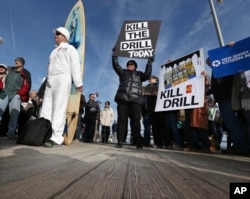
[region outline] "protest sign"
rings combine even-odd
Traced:
[[[178,59],[166,64],[162,66],[160,70],[159,87],[156,106],[155,111],[162,111],[177,110],[191,108],[203,107],[204,103],[204,98],[205,78],[201,74],[204,70],[204,57],[203,48]]]
[[[117,42],[116,45],[115,51],[113,53],[114,56],[118,56],[134,58],[141,58],[146,59],[149,57],[153,56],[155,53],[156,44],[160,27],[161,21],[155,20],[153,21],[125,21],[123,25]]]
[[[209,59],[210,61],[213,74],[214,77],[217,78],[234,74],[244,71],[249,70],[250,68],[250,37],[247,38],[237,42],[232,46],[228,46],[228,45],[208,51]]]

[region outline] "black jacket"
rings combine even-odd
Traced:
[[[214,96],[214,98],[216,102],[224,100],[231,100],[232,92],[233,81],[234,75],[231,75],[219,78],[214,78],[213,74],[212,73],[211,82],[211,91]]]
[[[144,98],[142,94],[142,82],[148,80],[151,74],[152,70],[152,65],[151,63],[147,63],[146,68],[144,73],[140,71],[136,71],[132,72],[126,69],[124,69],[119,65],[118,60],[116,56],[113,56],[112,59],[113,68],[118,75],[119,77],[119,86],[115,97],[115,101],[117,102],[121,101],[138,103],[143,105],[144,103]]]
[[[155,108],[157,99],[157,95],[144,95],[145,103],[143,107],[142,108],[142,114],[146,114],[149,113],[151,114],[155,112]],[[158,82],[156,83],[148,84],[147,87],[158,87]]]
[[[101,113],[100,112],[100,108],[98,104],[99,103],[95,101],[91,101],[89,100],[85,105],[85,112],[84,119],[86,120],[90,119],[91,120],[96,120],[97,116],[97,114]]]

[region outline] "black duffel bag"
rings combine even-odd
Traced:
[[[29,145],[34,146],[38,146],[42,145],[51,138],[52,132],[51,122],[48,120],[44,118],[36,118],[38,119],[30,120],[24,125],[24,126],[21,132],[18,136],[17,140],[17,144]]]

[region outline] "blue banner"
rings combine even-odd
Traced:
[[[212,71],[215,78],[217,78],[234,74],[244,71],[249,70],[250,68],[250,37],[246,38],[237,42],[232,46],[228,46],[228,45],[208,51],[209,58],[211,65]]]

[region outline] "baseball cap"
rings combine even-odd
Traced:
[[[54,35],[56,32],[59,32],[66,37],[67,40],[71,39],[70,38],[70,34],[68,30],[66,28],[62,27],[58,27],[58,28],[53,30]]]
[[[7,69],[7,66],[4,64],[0,64],[0,67],[2,67],[6,69]]]
[[[25,63],[25,59],[21,57],[18,57],[14,60],[16,61],[17,60],[21,62],[22,62],[23,66]]]

